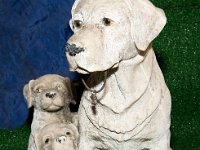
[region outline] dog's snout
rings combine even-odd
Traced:
[[[67,140],[68,139],[64,136],[62,136],[58,138],[57,137],[56,142],[61,143],[61,144],[66,142]]]
[[[54,92],[48,92],[48,94],[47,92],[45,96],[48,98],[53,99],[56,95],[56,93]]]
[[[84,48],[80,47],[77,47],[76,44],[71,44],[67,43],[65,47],[66,48],[66,52],[68,52],[70,56],[76,56],[76,54],[78,54],[84,51]]]

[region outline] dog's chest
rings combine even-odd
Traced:
[[[120,141],[121,140],[128,139],[132,137],[140,131],[150,119],[150,117],[154,112],[157,108],[160,102],[162,91],[161,93],[161,89],[157,89],[153,95],[151,89],[155,87],[159,85],[153,84],[147,84],[147,85],[141,97],[134,102],[135,96],[132,100],[133,103],[122,112],[121,113],[117,113],[112,110],[113,106],[121,105],[123,108],[123,103],[132,96],[124,94],[125,92],[120,89],[119,85],[112,74],[107,81],[105,89],[101,92],[97,94],[98,103],[95,105],[96,113],[95,115],[92,110],[92,105],[91,92],[85,91],[82,98],[82,104],[85,109],[85,112],[87,116],[97,128],[98,128],[103,132],[114,138],[116,138]],[[101,83],[94,88],[99,89],[103,83]],[[149,81],[152,82],[154,81]]]
[[[69,122],[69,118],[70,114],[68,108],[63,108],[66,110],[64,111],[57,112],[51,113],[47,112],[43,112],[36,110],[34,112],[33,120],[31,125],[31,129],[32,131],[30,132],[34,133],[38,130],[42,128],[48,124],[54,123],[58,123]]]

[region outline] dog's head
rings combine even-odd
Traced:
[[[75,125],[71,124],[63,124],[53,123],[55,124],[50,124],[44,127],[38,131],[35,135],[34,139],[35,143],[35,147],[39,150],[76,150],[78,142],[79,134],[77,129]]]
[[[120,62],[121,61],[133,58],[138,55],[138,51],[145,51],[155,37],[160,33],[164,26],[166,22],[166,18],[164,13],[161,9],[157,8],[151,3],[147,0],[76,0],[73,6],[72,11],[72,18],[70,21],[70,25],[73,31],[74,31],[74,35],[69,39],[66,48],[68,61],[70,65],[70,71],[77,71],[81,73],[87,73],[99,71],[103,71],[108,69],[117,67]]]
[[[69,78],[65,78],[58,75],[54,75],[53,74],[49,75],[45,75],[35,80],[31,80],[26,86],[25,84],[23,92],[25,98],[27,101],[29,107],[33,106],[37,109],[39,109],[45,111],[57,111],[69,105],[70,102],[74,103],[75,102],[73,99],[71,88],[71,86]]]

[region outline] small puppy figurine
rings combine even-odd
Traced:
[[[27,85],[25,85],[23,92],[24,96],[27,101],[29,108],[33,106],[34,107],[34,111],[33,120],[31,126],[31,134],[29,140],[29,148],[27,149],[31,150],[35,148],[31,148],[33,143],[32,139],[35,135],[36,131],[42,128],[46,125],[53,123],[63,123],[75,121],[76,122],[78,122],[74,120],[77,118],[77,114],[73,114],[70,112],[69,105],[71,103],[76,103],[73,99],[71,88],[71,86],[69,78],[65,78],[61,76],[52,74],[48,74],[50,75],[45,75],[35,80],[31,80]]]
[[[44,127],[36,133],[35,137],[35,141],[36,149],[39,150],[77,150],[77,148],[78,140],[79,136],[77,128],[74,124],[65,124],[53,123],[55,124],[50,124]]]

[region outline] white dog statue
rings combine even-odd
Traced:
[[[170,93],[166,85],[161,71],[158,65],[151,43],[160,33],[166,23],[166,18],[163,10],[156,7],[148,0],[76,0],[72,9],[72,17],[70,25],[75,34],[69,40],[66,46],[66,53],[71,71],[76,71],[83,74],[90,74],[89,82],[84,83],[87,88],[83,94],[79,109],[80,137],[79,150],[158,150],[170,150],[170,124],[171,100]]]
[[[34,142],[35,140],[36,149],[39,150],[77,150],[77,147],[79,138],[79,134],[77,128],[74,124],[55,123],[44,126],[45,127],[41,128],[37,133],[36,131]]]
[[[76,124],[78,121],[77,115],[75,113],[71,113],[69,108],[69,104],[72,103],[76,103],[73,99],[71,88],[71,84],[69,78],[65,78],[61,76],[53,74],[49,74],[41,77],[35,80],[31,80],[28,84],[24,86],[24,91],[23,91],[25,99],[26,99],[29,107],[34,107],[33,122],[32,120],[31,129],[31,134],[29,138],[29,144],[28,149],[31,150],[36,150],[35,147],[33,140],[34,137],[36,132],[40,129],[49,124],[54,123],[62,123],[73,122]]]

